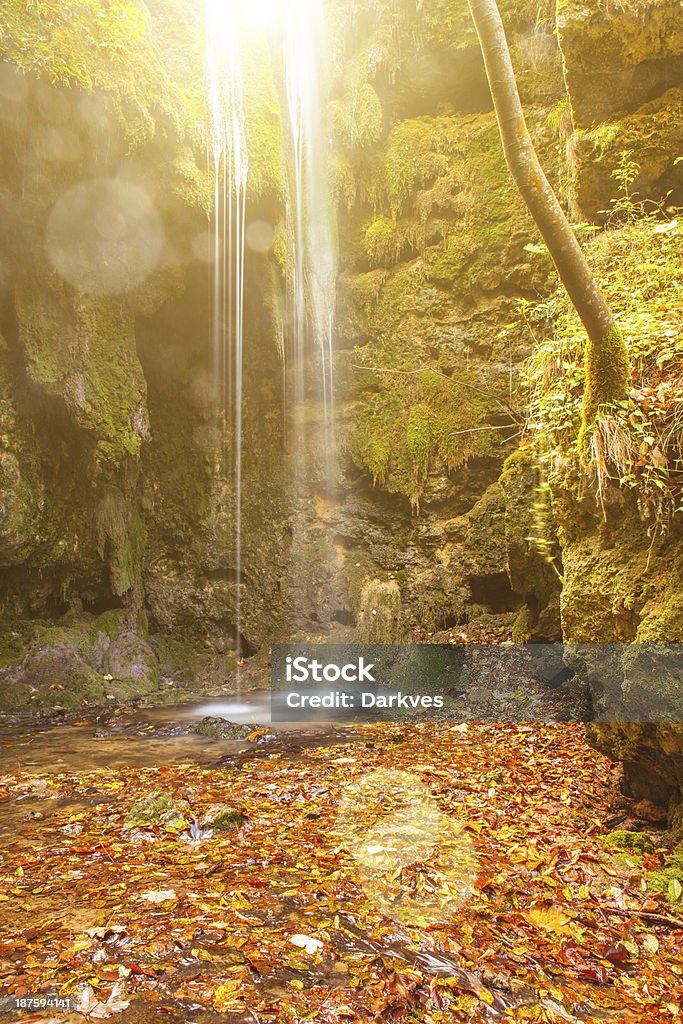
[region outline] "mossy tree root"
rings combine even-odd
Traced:
[[[584,461],[588,461],[590,457],[590,443],[596,420],[601,409],[625,398],[628,393],[631,370],[628,354],[622,333],[617,324],[613,325],[598,342],[589,336],[585,351],[585,380],[582,411],[582,421],[579,437],[579,451]]]

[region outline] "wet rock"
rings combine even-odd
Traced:
[[[404,638],[403,613],[400,588],[395,580],[372,579],[366,582],[362,587],[358,623],[358,636],[360,641],[366,643],[399,643]]]
[[[211,806],[200,819],[200,824],[202,828],[209,829],[215,833],[222,833],[234,831],[239,827],[243,820],[242,814],[236,809],[225,804],[217,804]]]
[[[181,799],[177,799],[162,790],[156,790],[134,802],[124,821],[124,829],[129,830],[148,827],[156,825],[169,832],[177,832],[187,828],[191,820],[191,810],[188,801]]]
[[[219,717],[206,716],[200,721],[189,727],[188,732],[194,734],[221,740],[235,740],[246,739],[253,731],[254,726],[235,723]]]

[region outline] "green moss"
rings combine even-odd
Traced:
[[[418,484],[426,476],[433,450],[435,441],[439,431],[439,424],[434,414],[428,407],[418,406],[411,409],[409,413],[406,431],[406,446],[410,456],[415,479]]]
[[[114,591],[117,595],[122,596],[133,590],[142,578],[142,568],[145,548],[146,530],[140,518],[134,515],[127,529],[124,540],[114,551],[110,561],[110,571],[112,584]]]
[[[185,205],[209,215],[213,208],[213,198],[208,175],[198,167],[191,151],[186,151],[174,161],[171,168],[172,176],[172,191]]]
[[[109,99],[109,105],[131,146],[138,146],[152,138],[157,131],[164,133],[196,132],[197,120],[202,116],[203,86],[196,73],[201,64],[202,29],[200,20],[189,18],[187,10],[173,0],[164,0],[151,16],[146,6],[133,0],[72,0],[68,5],[59,0],[41,0],[41,4],[29,4],[21,0],[7,0],[0,13],[0,57],[14,63],[25,73],[48,78],[53,84],[99,92]]]
[[[330,104],[330,118],[333,130],[339,142],[345,147],[361,149],[372,145],[378,141],[382,133],[383,125],[383,112],[381,102],[372,84],[357,77],[347,92]]]
[[[17,305],[28,376],[35,383],[63,398],[74,422],[92,432],[97,439],[97,457],[103,462],[118,464],[127,458],[138,454],[147,431],[146,406],[146,385],[136,350],[134,315],[122,301],[114,298],[79,295],[69,297],[45,268],[34,269],[22,276],[17,292]]]
[[[387,475],[391,452],[388,440],[383,437],[374,435],[367,438],[360,451],[360,457],[365,468],[372,474],[374,484],[383,483]]]
[[[655,846],[650,836],[646,833],[623,830],[616,830],[605,836],[604,841],[606,847],[638,852],[642,854],[654,852]]]
[[[178,832],[188,827],[191,819],[191,809],[189,803],[185,800],[176,799],[170,794],[162,790],[155,790],[134,802],[125,818],[123,827],[128,830],[136,828],[146,828],[157,826],[170,833]]]
[[[503,158],[497,121],[492,114],[420,117],[396,123],[387,140],[384,161],[387,196],[394,222],[395,251],[409,248],[423,256],[422,271],[428,282],[462,292],[463,287],[479,290],[493,288],[501,284],[501,267],[508,266],[507,278],[514,277],[513,268],[519,263],[528,282],[530,268],[540,281],[550,270],[547,256],[534,259],[524,248],[536,235],[531,219],[512,181]],[[535,119],[532,125],[541,142],[541,153],[546,156],[545,127]]]
[[[358,185],[353,162],[340,153],[335,153],[331,159],[330,172],[330,190],[336,204],[350,212],[354,205],[358,194]]]
[[[404,625],[401,592],[396,580],[371,579],[364,582],[361,592],[357,627],[359,640],[364,643],[372,643],[389,644],[401,642],[404,638]]]
[[[193,426],[188,408],[180,392],[158,392],[152,389],[149,398],[152,439],[144,454],[147,474],[158,482],[155,494],[152,518],[156,529],[178,542],[188,545],[192,544],[210,508],[215,466],[209,454],[198,449],[193,440]]]
[[[98,616],[95,622],[94,627],[96,634],[103,634],[110,638],[118,636],[124,630],[126,612],[122,609],[112,609]]]
[[[516,644],[528,644],[532,638],[534,622],[534,615],[528,605],[524,605],[517,615],[513,624],[511,639]]]
[[[616,403],[625,400],[628,394],[631,371],[628,353],[621,330],[615,324],[599,342],[587,338],[585,350],[585,378],[581,428],[579,436],[579,451],[586,460],[590,460],[590,440],[600,408],[611,407]]]
[[[495,432],[475,429],[485,421],[492,401],[477,388],[478,376],[466,367],[458,367],[454,375],[456,382],[431,370],[418,373],[358,371],[356,388],[365,401],[349,443],[350,452],[356,463],[372,474],[374,481],[392,492],[405,494],[417,506],[428,474],[432,468],[453,469],[475,457],[490,453],[497,445]],[[374,360],[381,368],[415,366],[416,358],[414,343],[404,349],[397,338],[372,353],[366,347],[358,352],[359,361]]]
[[[658,872],[648,872],[645,877],[650,889],[654,892],[664,893],[672,905],[679,908],[683,902],[683,847],[679,846],[670,858],[668,858],[664,868]]]
[[[201,823],[204,828],[208,828],[217,833],[222,833],[235,831],[241,824],[243,820],[241,812],[234,808],[224,804],[211,806],[205,813],[202,818]]]
[[[392,219],[384,216],[380,216],[374,220],[366,227],[364,235],[364,246],[367,257],[373,266],[390,266],[396,259],[396,226]]]

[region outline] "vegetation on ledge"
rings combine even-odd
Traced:
[[[632,386],[629,399],[599,410],[591,440],[591,461],[601,493],[610,479],[636,492],[642,514],[651,527],[661,531],[682,508],[683,480],[683,381],[679,372],[683,355],[683,283],[680,276],[683,230],[678,222],[644,218],[598,235],[590,246],[590,257],[619,318],[632,363]],[[544,304],[523,304],[523,313],[538,344],[525,369],[525,380],[530,396],[529,431],[540,456],[549,458],[550,467],[577,452],[585,377],[582,329],[565,296],[561,292]]]

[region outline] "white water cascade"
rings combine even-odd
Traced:
[[[319,373],[313,383],[313,400],[322,401],[324,416],[324,447],[326,476],[332,473],[331,459],[335,449],[333,436],[334,396],[333,339],[337,267],[337,246],[328,176],[328,145],[325,115],[327,88],[324,58],[327,52],[324,20],[321,0],[289,0],[285,44],[286,87],[292,150],[289,210],[289,236],[293,244],[292,321],[290,355],[292,400],[295,410],[301,410],[305,402],[305,368],[309,335],[317,354]]]
[[[228,470],[234,492],[235,512],[235,619],[237,659],[241,657],[240,644],[242,568],[242,442],[246,202],[249,169],[243,97],[243,70],[235,14],[235,5],[218,0],[207,0],[209,98],[212,118],[212,157],[214,176],[213,273],[212,294],[212,334],[214,373],[223,410],[226,435],[224,449],[232,448],[232,456]]]
[[[335,216],[329,190],[327,130],[325,120],[327,102],[325,25],[322,0],[206,0],[208,90],[212,121],[212,163],[214,191],[212,309],[213,362],[224,413],[224,455],[234,511],[234,564],[237,655],[239,664],[243,597],[242,533],[245,273],[249,182],[249,121],[245,107],[245,79],[250,73],[250,44],[256,36],[267,36],[275,65],[282,68],[281,104],[283,127],[284,183],[288,278],[286,283],[289,308],[283,349],[284,413],[293,468],[293,484],[302,496],[311,490],[306,476],[307,408],[312,405],[322,410],[323,437],[319,450],[319,476],[331,481],[335,468],[333,351],[337,264]],[[314,447],[317,439],[307,438]]]

